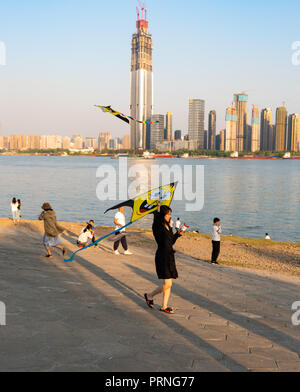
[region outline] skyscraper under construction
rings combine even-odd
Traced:
[[[148,32],[149,24],[147,20],[147,9],[142,5],[141,10],[137,9],[137,20],[136,24],[137,32],[133,35],[132,40],[131,74],[130,108],[131,112],[131,116],[140,121],[145,121],[150,120],[153,110],[153,80],[152,57],[152,50],[153,46],[152,37]],[[150,130],[149,126],[131,121],[130,133],[131,139],[131,149],[146,149],[147,134]]]

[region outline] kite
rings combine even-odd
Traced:
[[[144,121],[139,121],[136,119],[130,116],[128,116],[115,110],[110,107],[112,106],[103,106],[95,105],[95,107],[101,108],[103,112],[107,112],[113,115],[123,121],[129,124],[130,120],[134,121],[140,124],[148,125],[157,124],[160,122],[158,121],[148,121],[150,120]]]
[[[171,184],[160,187],[143,194],[135,198],[119,204],[113,207],[108,209],[105,214],[110,211],[118,209],[122,207],[128,207],[132,208],[132,216],[130,222],[123,227],[114,231],[113,232],[102,237],[93,243],[85,247],[78,250],[72,255],[70,259],[63,261],[68,262],[72,262],[76,254],[95,245],[114,234],[118,233],[122,230],[126,228],[131,225],[138,220],[150,214],[155,212],[158,208],[157,200],[160,200],[162,206],[170,206],[173,199],[177,183],[171,183]]]

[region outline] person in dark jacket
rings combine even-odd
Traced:
[[[175,253],[173,246],[176,242],[178,238],[182,236],[183,232],[182,229],[175,234],[173,233],[171,216],[172,210],[166,206],[160,206],[160,202],[158,202],[159,207],[157,212],[154,213],[153,233],[158,246],[155,259],[156,268],[157,274],[159,279],[164,280],[164,285],[157,288],[150,294],[145,294],[146,303],[150,308],[154,308],[154,297],[162,293],[163,293],[163,304],[160,311],[170,314],[174,314],[174,309],[168,306],[173,280],[178,278],[178,274],[175,262]]]

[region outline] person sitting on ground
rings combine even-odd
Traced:
[[[59,246],[62,242],[58,235],[62,234],[65,230],[65,229],[57,223],[56,215],[49,203],[44,203],[42,207],[43,211],[40,215],[39,220],[44,220],[44,228],[45,232],[43,240],[44,245],[47,252],[46,258],[52,258],[51,247],[53,247],[61,250],[63,255],[67,254],[66,253],[66,248]]]
[[[267,232],[265,235],[265,240],[271,240],[271,238]]]
[[[93,226],[90,224],[88,224],[86,228],[82,230],[81,234],[79,236],[77,243],[80,248],[83,248],[87,246],[89,241],[89,239],[94,242],[93,239],[93,234],[94,234],[93,230]]]
[[[95,233],[95,224],[94,220],[90,220],[89,222],[86,222],[86,226],[82,229],[81,234],[82,234],[89,224],[92,228],[92,235],[93,233],[92,243],[95,243],[96,242]],[[97,244],[94,246],[97,247]]]

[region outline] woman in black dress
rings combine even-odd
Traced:
[[[181,237],[183,233],[181,230],[174,234],[171,226],[171,216],[172,210],[166,206],[160,206],[160,203],[158,202],[159,207],[157,212],[154,213],[153,233],[158,246],[155,259],[156,267],[158,278],[164,280],[164,286],[159,287],[150,294],[145,294],[145,298],[148,306],[153,309],[154,303],[153,298],[163,292],[163,303],[161,311],[170,314],[174,314],[174,310],[170,307],[168,307],[168,302],[170,297],[173,280],[178,278],[178,275],[175,262],[175,253],[173,246],[179,237]]]

